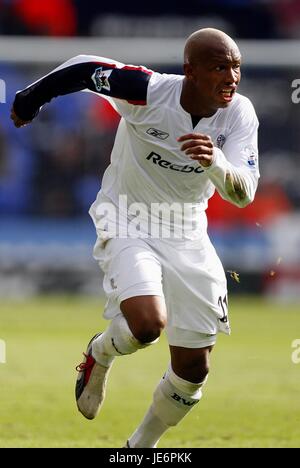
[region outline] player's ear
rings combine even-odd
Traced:
[[[194,78],[193,69],[192,65],[189,63],[184,63],[183,67],[184,71],[184,73],[187,79],[191,79],[192,80]]]

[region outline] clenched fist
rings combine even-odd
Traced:
[[[185,154],[190,156],[191,159],[196,160],[204,167],[208,167],[212,164],[214,155],[213,150],[214,146],[210,136],[204,134],[196,133],[192,133],[181,136],[177,140],[179,143],[184,142],[181,147],[181,150],[185,152]]]

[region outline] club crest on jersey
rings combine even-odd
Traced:
[[[159,139],[164,140],[168,138],[169,136],[170,135],[166,132],[153,128],[149,128],[146,132],[146,133]]]
[[[97,68],[92,76],[92,79],[95,85],[96,90],[100,92],[103,89],[109,91],[110,91],[109,77],[113,70],[112,69],[108,70],[103,70],[102,67],[98,67],[100,68]]]
[[[223,146],[226,140],[226,137],[222,134],[220,134],[217,138],[216,143],[217,141],[217,147],[221,149],[222,149]]]

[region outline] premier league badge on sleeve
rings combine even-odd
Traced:
[[[109,77],[113,70],[112,69],[108,70],[103,70],[102,67],[98,67],[100,68],[97,68],[92,76],[92,79],[95,85],[96,90],[100,92],[103,89],[109,91],[110,91],[110,88]]]
[[[244,150],[247,155],[248,159],[248,165],[252,167],[255,166],[256,166],[257,160],[257,153],[253,145],[250,144],[245,147]]]

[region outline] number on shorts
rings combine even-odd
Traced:
[[[228,304],[227,295],[225,295],[223,299],[221,296],[220,296],[218,300],[218,304],[222,310],[223,314],[223,317],[221,318],[220,319],[221,322],[226,323],[228,320]]]

